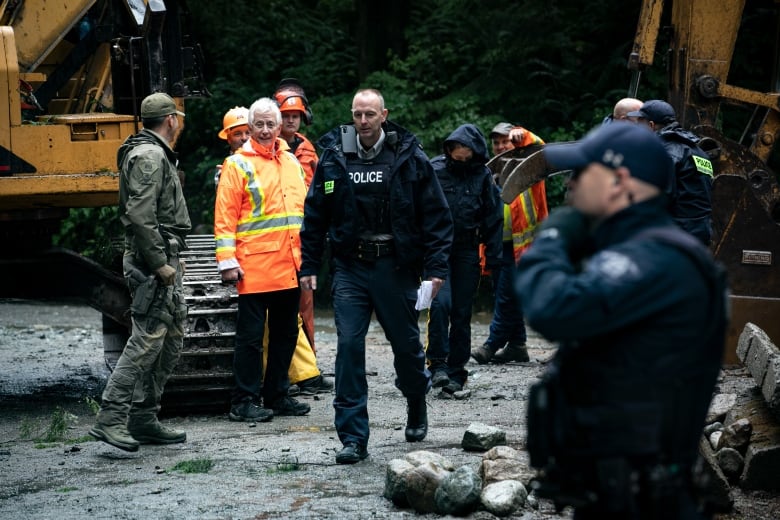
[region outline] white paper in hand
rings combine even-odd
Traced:
[[[415,307],[417,311],[430,308],[432,300],[432,292],[433,286],[432,281],[422,281],[421,285],[418,289],[417,294],[417,299]]]

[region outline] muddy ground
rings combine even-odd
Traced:
[[[166,424],[187,431],[188,443],[168,446],[142,446],[138,453],[125,453],[86,436],[95,416],[89,401],[98,399],[108,375],[103,362],[100,315],[94,310],[75,304],[48,304],[20,301],[0,301],[0,519],[138,518],[187,519],[310,518],[379,519],[429,517],[396,507],[382,497],[386,464],[416,449],[431,450],[451,458],[456,465],[478,465],[481,455],[462,451],[460,444],[466,426],[475,420],[505,429],[508,444],[522,451],[525,441],[525,397],[529,383],[543,371],[542,361],[551,357],[554,347],[536,335],[529,342],[533,362],[501,366],[479,366],[470,361],[469,399],[448,401],[429,394],[430,433],[421,444],[404,443],[405,402],[393,385],[392,356],[379,326],[372,326],[368,337],[369,409],[371,423],[370,458],[353,466],[336,465],[333,458],[340,445],[333,429],[332,395],[304,398],[313,408],[308,417],[282,417],[257,425],[229,422],[225,414],[164,418]],[[743,494],[737,491],[735,513],[722,519],[760,519],[780,517],[780,499],[767,493]],[[322,314],[317,320],[320,369],[327,374],[333,372],[335,337],[331,317]],[[571,518],[570,510],[557,515],[550,503],[541,500],[538,510],[523,509],[513,519]],[[489,315],[475,316],[473,344],[484,342]],[[742,370],[729,371],[723,385],[737,388],[751,384]],[[471,518],[493,518],[487,512],[476,512]],[[287,464],[292,458],[300,464],[294,471]],[[55,426],[68,424],[61,434]],[[206,466],[206,472],[187,472]]]

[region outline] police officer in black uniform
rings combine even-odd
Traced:
[[[427,410],[425,398],[431,384],[419,335],[418,316],[415,306],[420,279],[430,280],[434,297],[445,280],[452,237],[452,220],[441,187],[416,137],[401,127],[386,120],[388,112],[380,91],[367,89],[355,93],[352,105],[353,124],[334,129],[318,141],[322,154],[306,199],[301,237],[302,245],[302,265],[299,278],[303,289],[315,289],[327,234],[333,253],[333,301],[338,340],[335,373],[335,426],[344,448],[336,455],[336,463],[351,464],[366,458],[369,432],[365,362],[365,338],[373,310],[393,350],[397,386],[407,399],[408,413],[405,435],[407,442],[421,441],[427,434]]]
[[[569,196],[571,206],[552,212],[519,264],[516,284],[529,325],[549,339],[562,343],[541,383],[534,385],[529,395],[527,446],[532,466],[542,470],[533,485],[540,496],[553,498],[559,506],[574,505],[576,519],[705,519],[694,500],[692,472],[702,429],[719,370],[727,319],[725,307],[725,279],[706,248],[672,223],[664,195],[673,176],[673,164],[660,139],[641,125],[616,122],[602,127],[576,144],[546,145],[543,155],[554,167],[573,170]]]
[[[448,281],[433,301],[430,310],[426,353],[434,387],[441,387],[445,393],[451,394],[462,389],[468,376],[465,366],[471,352],[471,320],[474,294],[478,286],[480,274],[479,243],[485,243],[486,266],[493,271],[501,268],[502,248],[503,205],[491,172],[486,166],[488,160],[487,143],[479,129],[474,124],[463,124],[452,132],[444,142],[444,152],[430,161],[442,187],[452,215],[454,226],[453,244],[449,259],[449,272]]]
[[[667,151],[674,161],[676,182],[671,193],[671,214],[676,223],[701,241],[705,246],[709,246],[711,238],[711,188],[713,177],[713,167],[708,155],[699,147],[700,137],[686,130],[677,122],[674,108],[668,103],[662,100],[650,100],[645,102],[639,110],[627,113],[627,117],[635,121],[648,126],[660,136]]]

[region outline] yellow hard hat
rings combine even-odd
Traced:
[[[248,108],[236,106],[225,113],[223,120],[223,129],[218,134],[219,138],[227,141],[227,131],[235,126],[248,125]]]

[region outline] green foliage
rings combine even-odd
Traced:
[[[84,398],[85,402],[88,406],[93,415],[97,415],[100,409],[100,403],[99,403],[93,398],[88,396]]]
[[[201,458],[199,459],[194,459],[181,461],[175,464],[169,471],[176,471],[187,474],[202,473],[208,473],[215,463],[210,459]]]
[[[61,407],[58,406],[51,415],[48,425],[44,425],[40,419],[24,419],[20,425],[20,439],[33,440],[45,444],[41,447],[49,447],[44,445],[61,442],[68,440],[66,436],[67,430],[75,421],[76,417]]]
[[[111,265],[117,250],[116,241],[124,236],[118,216],[118,206],[108,206],[97,208],[73,208],[69,210],[69,215],[62,223],[60,230],[53,238],[53,243],[58,246],[73,250],[104,265]]]
[[[21,439],[31,439],[36,433],[40,428],[40,421],[36,420],[32,420],[28,418],[24,418],[20,423],[19,432]]]
[[[493,0],[424,0],[412,3],[403,29],[404,45],[387,42],[387,67],[356,76],[361,67],[361,47],[355,44],[359,6],[352,2],[304,0],[272,1],[263,10],[263,27],[275,30],[259,30],[245,13],[253,11],[251,2],[214,0],[193,13],[209,68],[206,75],[213,95],[209,100],[188,100],[186,128],[178,145],[187,178],[185,189],[193,224],[210,231],[213,220],[213,167],[222,162],[227,149],[217,137],[223,113],[234,105],[248,106],[255,98],[272,93],[280,78],[297,77],[304,84],[314,115],[314,124],[303,129],[313,142],[336,125],[350,121],[349,109],[355,89],[362,87],[380,88],[385,98],[390,119],[417,134],[429,156],[439,155],[444,138],[461,123],[474,123],[486,133],[501,119],[522,124],[550,142],[554,131],[565,128],[572,137],[591,127],[610,111],[615,100],[624,96],[630,79],[625,67],[639,10],[639,2],[590,2],[584,10],[582,2],[564,1],[511,5]],[[561,189],[553,182],[550,191],[554,201]],[[246,59],[247,53],[257,58],[256,62]]]
[[[442,140],[459,125],[470,121],[487,133],[498,120],[524,125],[548,142],[580,138],[610,112],[616,100],[627,95],[631,74],[625,66],[632,48],[641,2],[553,0],[547,2],[482,0],[418,0],[406,3],[409,16],[382,18],[383,2],[346,2],[339,0],[270,0],[259,5],[249,0],[211,0],[192,10],[194,35],[205,53],[205,75],[211,98],[186,101],[186,125],[177,147],[186,176],[185,191],[193,225],[208,233],[213,226],[214,170],[228,152],[224,141],[217,138],[224,112],[236,105],[248,106],[258,97],[271,95],[281,78],[296,77],[303,83],[314,114],[314,124],[301,130],[314,142],[334,126],[349,121],[352,94],[360,87],[378,87],[385,96],[390,119],[416,133],[430,157],[440,153]],[[774,18],[766,6],[747,11],[743,20],[750,38],[739,38],[729,83],[762,91],[771,89],[770,67],[766,67],[766,39],[772,37]],[[56,242],[98,258],[115,229],[106,225],[102,210],[73,210]],[[668,90],[666,49],[671,32],[662,33],[657,45],[654,65],[643,71],[638,93],[640,99],[665,98]],[[560,203],[564,190],[561,178],[548,181],[548,196],[552,205]],[[736,123],[724,129],[731,138],[739,138],[751,114],[737,113]],[[377,50],[386,49],[384,60],[372,59]],[[728,114],[744,109],[727,107]]]

